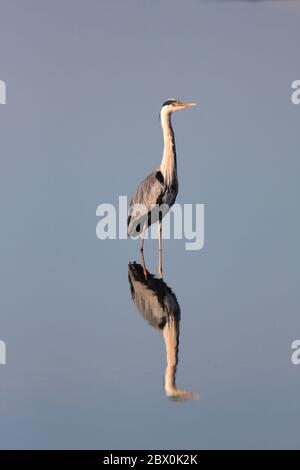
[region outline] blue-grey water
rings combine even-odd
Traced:
[[[0,105],[0,154],[1,254],[0,339],[6,342],[8,364],[0,366],[0,447],[4,449],[53,448],[165,449],[299,448],[300,366],[291,364],[292,342],[300,337],[299,302],[299,143],[300,106],[291,104],[291,82],[299,78],[300,2],[214,2],[167,0],[163,2],[73,0],[40,2],[36,0],[0,0],[0,79],[7,83],[7,105]],[[166,351],[163,327],[152,327],[135,305],[128,277],[128,263],[140,261],[137,241],[96,239],[96,207],[103,202],[117,204],[119,195],[131,195],[139,181],[160,162],[162,148],[161,129],[157,119],[161,103],[171,96],[198,102],[197,108],[178,112],[173,118],[178,155],[179,203],[205,204],[205,245],[201,251],[185,251],[185,240],[164,241],[164,295],[171,290],[180,309],[180,329],[171,314],[171,339],[179,336],[176,386],[199,395],[199,399],[182,402],[167,399],[165,388]],[[145,242],[145,255],[149,273],[157,273],[157,242]]]

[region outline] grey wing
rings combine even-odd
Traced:
[[[142,181],[133,195],[130,204],[128,219],[127,226],[128,224],[128,235],[133,236],[138,235],[141,231],[142,227],[148,220],[149,215],[153,206],[160,203],[162,196],[164,193],[164,179],[162,173],[158,170],[154,170]]]

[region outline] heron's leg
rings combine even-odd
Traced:
[[[158,231],[159,249],[159,256],[158,271],[160,278],[163,278],[162,263],[162,222],[160,219],[158,226]]]
[[[140,249],[141,255],[141,259],[143,270],[143,272],[146,279],[148,275],[148,272],[146,266],[144,255],[144,239],[146,227],[146,225],[145,223],[142,230],[141,239],[141,244]]]
[[[146,227],[146,223],[145,223],[142,230],[141,237],[141,243],[140,250],[142,254],[144,250],[144,239]]]

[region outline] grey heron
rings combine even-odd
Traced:
[[[163,141],[164,145],[162,159],[160,165],[153,171],[142,181],[133,195],[130,204],[128,216],[128,235],[131,237],[141,234],[141,243],[140,250],[142,254],[143,266],[144,260],[143,254],[145,230],[153,223],[158,222],[159,258],[159,274],[162,278],[162,218],[168,211],[175,201],[178,193],[178,186],[177,167],[175,139],[171,121],[171,117],[173,113],[179,110],[195,106],[196,103],[190,102],[185,102],[174,98],[164,102],[161,108],[160,114],[160,118],[163,134]]]
[[[129,263],[128,270],[128,277],[132,299],[141,315],[151,326],[160,331],[163,337],[166,349],[166,360],[165,379],[164,384],[166,396],[171,399],[178,401],[197,400],[199,397],[198,393],[184,390],[177,387],[176,382],[176,374],[178,362],[179,348],[180,319],[181,315],[180,307],[175,294],[167,284],[161,279],[156,278],[150,273],[145,274],[144,269],[139,263]]]

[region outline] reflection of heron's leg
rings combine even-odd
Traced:
[[[141,251],[141,258],[143,270],[144,275],[147,280],[148,277],[148,273],[145,262],[144,254],[142,250]]]
[[[141,235],[141,243],[140,250],[143,254],[144,246],[144,239],[146,227],[146,224],[144,224]]]
[[[160,221],[158,225],[158,231],[159,249],[159,260],[158,271],[160,278],[163,278],[162,263],[162,222]]]
[[[141,259],[143,270],[143,272],[146,279],[148,275],[148,272],[146,268],[145,260],[144,255],[144,239],[146,227],[146,225],[145,223],[142,230],[141,239],[141,245],[140,249],[141,255]]]

